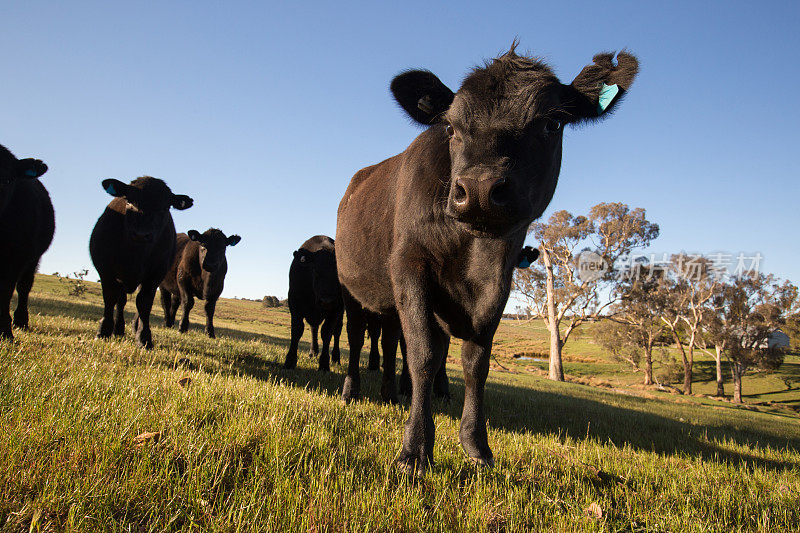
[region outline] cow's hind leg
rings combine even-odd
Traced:
[[[338,365],[340,364],[340,338],[343,325],[343,317],[344,311],[343,308],[336,313],[336,320],[333,326],[333,347],[331,353],[332,362]]]
[[[37,265],[34,263],[25,269],[22,274],[16,285],[18,298],[17,305],[14,315],[14,326],[23,329],[28,329],[29,323],[29,317],[28,306],[29,294],[33,285],[36,268]]]
[[[102,294],[103,295],[104,307],[103,317],[100,322],[97,335],[98,338],[109,338],[115,330],[114,319],[114,309],[117,304],[121,294],[125,294],[122,286],[114,280],[101,280]]]
[[[467,455],[478,464],[484,466],[493,466],[494,462],[492,451],[489,447],[484,409],[484,390],[489,368],[489,361],[491,341],[486,345],[481,345],[472,341],[465,341],[462,346],[461,356],[465,383],[465,395],[459,435],[460,442]]]
[[[297,354],[299,342],[304,330],[304,324],[303,317],[299,310],[292,312],[290,308],[291,316],[291,321],[290,344],[284,365],[285,369],[295,369],[297,362]]]
[[[433,390],[433,397],[448,400],[450,399],[449,386],[449,382],[446,371],[446,367],[447,355],[449,351],[450,338],[448,337],[445,343],[441,363],[434,379]]]
[[[346,313],[348,318],[347,327],[347,332],[349,347],[349,357],[347,375],[343,384],[342,399],[346,402],[360,398],[360,353],[363,346],[366,326],[366,313],[358,302],[343,288],[343,293]]]
[[[313,323],[309,321],[310,328],[311,330],[312,340],[310,348],[309,357],[312,358],[319,356],[319,342],[318,340],[320,323]]]
[[[120,290],[116,306],[114,325],[114,335],[120,337],[124,336],[125,328],[124,308],[127,302],[127,294],[124,289]],[[134,330],[139,326],[134,325]]]
[[[381,315],[370,314],[368,319],[367,326],[371,344],[370,347],[368,370],[379,370],[380,366],[380,360],[379,343],[381,332]]]
[[[382,316],[380,324],[381,346],[383,353],[383,371],[381,389],[381,397],[383,401],[393,403],[398,403],[397,389],[395,377],[396,358],[396,354],[400,333],[400,323],[396,314]]]

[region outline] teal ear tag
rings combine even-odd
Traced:
[[[526,256],[523,256],[517,265],[517,268],[524,269],[530,267],[531,263]]]
[[[619,88],[617,84],[609,85],[603,84],[599,94],[598,106],[597,110],[599,115],[605,112],[605,111],[612,102],[619,92]]]
[[[27,169],[25,172],[26,175],[30,177],[37,177],[38,174],[36,170],[31,169]]]
[[[116,195],[116,191],[113,185],[114,184],[109,184],[105,189],[107,193],[113,196],[114,195]]]

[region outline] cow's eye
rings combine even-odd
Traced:
[[[448,136],[452,138],[454,134],[454,130],[452,126],[453,125],[447,124],[446,123],[445,130]]]
[[[553,119],[548,119],[544,126],[545,133],[552,134],[559,132],[562,129],[563,125],[560,121]]]

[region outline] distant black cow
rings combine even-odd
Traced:
[[[298,344],[304,329],[304,319],[311,325],[312,337],[311,356],[319,355],[319,369],[325,371],[329,370],[329,344],[333,335],[333,346],[330,356],[336,364],[340,362],[339,340],[343,322],[343,306],[340,287],[337,275],[334,240],[327,236],[319,235],[307,240],[294,254],[294,258],[290,266],[288,302],[291,315],[291,341],[285,364],[286,369],[296,367]],[[322,349],[320,353],[317,337],[321,323]]]
[[[13,339],[11,318],[9,310],[11,299],[16,286],[18,301],[14,316],[14,325],[25,330],[28,326],[28,298],[40,258],[48,248],[53,238],[55,224],[54,211],[47,191],[38,179],[48,168],[42,161],[35,159],[18,159],[8,150],[0,144],[0,339]]]
[[[195,230],[191,230],[186,234],[177,234],[175,259],[169,271],[160,285],[162,306],[165,314],[165,326],[173,327],[179,305],[183,305],[183,315],[179,328],[179,332],[186,332],[189,327],[189,314],[194,304],[194,298],[205,300],[206,325],[205,331],[209,337],[215,338],[213,319],[216,303],[222,292],[227,269],[226,250],[227,246],[235,246],[242,238],[236,234],[228,237],[220,230],[212,228],[201,234]]]
[[[183,210],[192,206],[194,200],[184,195],[175,195],[162,180],[147,176],[136,179],[129,184],[113,179],[106,179],[101,183],[105,191],[116,198],[110,202],[94,227],[90,240],[90,254],[94,265],[100,276],[104,302],[104,315],[97,334],[99,338],[124,335],[124,308],[128,294],[140,288],[136,299],[137,314],[134,323],[134,333],[137,344],[148,349],[153,347],[149,319],[156,290],[174,261],[176,244],[176,235],[170,207]]]
[[[431,409],[433,380],[443,363],[450,336],[463,339],[461,358],[464,371],[465,395],[459,436],[464,452],[478,464],[493,465],[493,455],[488,443],[483,394],[489,369],[492,342],[509,295],[514,268],[519,262],[528,225],[542,215],[553,197],[561,166],[563,125],[595,121],[607,114],[631,86],[638,69],[638,62],[631,54],[600,54],[569,84],[562,84],[544,62],[516,54],[514,47],[507,53],[471,71],[455,94],[429,71],[409,71],[395,78],[390,86],[397,101],[412,118],[429,127],[400,154],[355,173],[339,205],[337,225],[337,265],[347,313],[350,359],[341,397],[346,400],[359,397],[359,336],[349,336],[361,328],[360,308],[383,314],[385,321],[401,323],[408,349],[408,363],[413,386],[411,405],[398,462],[404,471],[422,472],[432,463],[435,429]]]

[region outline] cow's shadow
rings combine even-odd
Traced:
[[[568,394],[559,390],[562,386],[548,383],[547,390],[516,386],[490,377],[486,390],[486,412],[490,427],[512,432],[541,434],[581,441],[589,439],[600,443],[652,452],[663,455],[686,455],[698,457],[714,457],[718,460],[776,470],[782,470],[800,467],[797,461],[778,461],[755,455],[766,448],[800,451],[800,437],[781,437],[767,430],[738,427],[733,416],[719,418],[714,426],[696,425],[648,411],[646,404],[658,402],[667,410],[672,406],[668,401],[618,395],[589,387],[584,393]],[[290,371],[282,367],[289,339],[264,334],[248,332],[226,327],[216,327],[218,339],[223,342],[226,337],[239,340],[262,342],[271,347],[266,356],[239,348],[225,365],[238,374],[319,392],[338,402],[349,353],[343,336],[341,354],[342,366],[331,365],[332,372],[318,372],[315,360],[302,359],[309,351],[309,343],[302,340],[299,347],[300,365]],[[214,346],[179,336],[177,341],[170,341],[171,347],[191,354],[181,364],[210,373],[218,372],[220,367],[201,364],[202,357],[217,358]],[[44,315],[99,319],[98,306],[88,303],[48,301],[46,306],[37,305],[35,311]],[[448,369],[451,398],[449,402],[435,401],[435,411],[458,420],[463,407],[464,383],[459,369],[451,365]],[[361,383],[362,401],[380,402],[381,373],[365,369],[368,350],[362,350]],[[732,442],[754,450],[753,454],[730,451],[715,443],[722,441]],[[163,327],[163,317],[154,316],[152,322],[157,343],[159,328]],[[691,409],[712,409],[708,405],[688,408],[686,416],[691,416]],[[202,326],[192,321],[192,331],[198,331]],[[129,324],[133,316],[133,310],[125,312]],[[564,387],[588,387],[583,385],[565,383]],[[175,367],[175,363],[164,362],[163,366]],[[398,353],[397,372],[399,376],[400,358]]]

